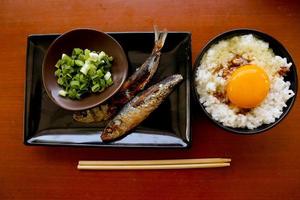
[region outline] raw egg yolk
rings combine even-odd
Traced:
[[[229,98],[230,102],[237,106],[241,108],[251,108],[255,107],[261,103],[267,95],[269,91],[270,86],[270,82],[267,74],[262,68],[255,65],[246,65],[241,67],[234,71],[228,81],[226,90],[228,99]]]

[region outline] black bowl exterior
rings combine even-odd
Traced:
[[[297,72],[295,64],[292,58],[289,53],[281,43],[271,36],[259,31],[250,29],[235,29],[237,30],[232,30],[223,33],[217,36],[207,43],[200,53],[197,57],[193,67],[192,88],[194,94],[195,100],[200,107],[203,112],[218,126],[230,132],[245,135],[250,135],[260,133],[268,130],[272,128],[278,124],[288,114],[292,107],[296,99],[298,87],[298,83]],[[287,106],[283,108],[283,112],[280,117],[276,119],[274,123],[268,124],[264,124],[254,129],[240,128],[234,128],[226,126],[219,122],[213,119],[211,115],[206,111],[205,106],[202,105],[199,100],[200,98],[196,88],[196,73],[197,71],[203,56],[208,50],[211,46],[217,43],[222,40],[226,40],[235,36],[245,35],[247,34],[253,34],[257,38],[264,41],[269,43],[269,46],[273,51],[276,55],[287,58],[288,62],[292,63],[289,73],[284,78],[285,81],[289,81],[291,83],[290,88],[295,94],[294,96],[289,99],[286,103]]]
[[[109,98],[118,91],[126,79],[128,70],[128,64],[126,55],[120,44],[113,38],[107,34],[93,29],[75,29],[63,34],[53,41],[53,42],[48,49],[45,57],[43,63],[42,77],[45,90],[52,101],[61,107],[67,110],[74,110],[72,111],[88,109],[96,106]],[[54,74],[55,70],[55,65],[63,53],[70,55],[74,48],[88,49],[98,51],[103,51],[114,58],[112,69],[112,76],[114,83],[113,85],[105,89],[103,92],[95,94],[91,94],[79,100],[72,100],[68,98],[62,97],[57,93],[62,89],[58,84]]]

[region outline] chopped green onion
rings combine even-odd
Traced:
[[[85,63],[80,70],[80,72],[84,74],[85,75],[87,75],[87,73],[91,66],[89,63]]]
[[[79,48],[74,48],[72,54],[73,55],[78,55],[83,53],[83,50]]]
[[[62,65],[63,61],[60,59],[59,59],[56,64],[55,67],[58,68]]]
[[[64,83],[63,79],[62,78],[58,78],[57,82],[59,85],[63,85]]]
[[[78,66],[83,66],[84,64],[84,62],[80,60],[75,60],[75,64]]]
[[[110,78],[106,80],[106,84],[108,85],[112,85],[113,83],[113,81],[111,77]]]
[[[60,95],[64,97],[68,94],[67,93],[65,90],[60,90],[59,92],[59,96]]]
[[[89,56],[90,52],[90,50],[86,49],[85,48],[84,53],[86,56]]]
[[[96,84],[91,88],[93,92],[95,92],[99,90],[100,89],[100,85],[98,84]]]
[[[101,60],[106,56],[105,52],[101,51],[99,54],[99,60]]]
[[[107,80],[111,77],[111,73],[109,71],[104,75],[104,79]]]
[[[71,87],[75,88],[79,88],[80,86],[80,82],[78,81],[71,81],[70,83]]]
[[[63,88],[59,92],[60,96],[68,97],[72,99],[80,99],[82,95],[86,93],[91,93],[100,92],[114,83],[111,74],[111,69],[113,58],[102,51],[101,52],[91,51],[87,49],[83,50],[79,48],[74,48],[71,56],[66,54],[62,54],[61,59],[59,59],[55,65],[56,69],[54,74],[57,79],[57,83]]]
[[[97,53],[93,52],[92,52],[89,54],[90,58],[89,59],[94,62],[98,61],[99,55]]]
[[[58,77],[59,77],[59,76],[61,73],[61,69],[57,69],[55,72],[55,76]]]

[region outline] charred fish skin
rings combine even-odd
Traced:
[[[111,98],[111,104],[117,107],[121,107],[123,106],[130,100],[140,91],[144,89],[144,88],[153,76],[155,72],[156,72],[158,67],[161,54],[160,52],[154,52],[156,53],[152,54],[138,70],[128,78],[122,86],[118,93]]]
[[[144,89],[157,70],[161,56],[161,52],[160,52],[164,45],[167,35],[167,30],[159,31],[156,26],[154,26],[155,44],[151,54],[148,58],[125,82],[122,86],[118,93],[113,96],[110,100],[108,100],[106,104],[102,105],[107,107],[107,109],[103,109],[101,105],[91,109],[79,112],[75,112],[73,115],[73,119],[78,122],[86,123],[99,122],[109,119],[113,116],[129,101],[139,92]]]
[[[102,141],[109,141],[114,140],[124,135],[137,126],[151,114],[163,101],[173,90],[177,84],[181,82],[183,79],[182,75],[176,74],[170,76],[166,78],[160,82],[150,87],[144,91],[140,93],[124,106],[118,114],[108,123],[103,132],[101,136]]]

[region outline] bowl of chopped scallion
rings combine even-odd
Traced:
[[[91,29],[75,29],[63,34],[56,39],[49,47],[43,62],[42,76],[45,89],[48,95],[53,102],[65,109],[74,111],[82,110],[94,107],[110,98],[114,94],[118,91],[125,80],[127,76],[128,66],[127,58],[120,44],[112,37],[105,33]]]

